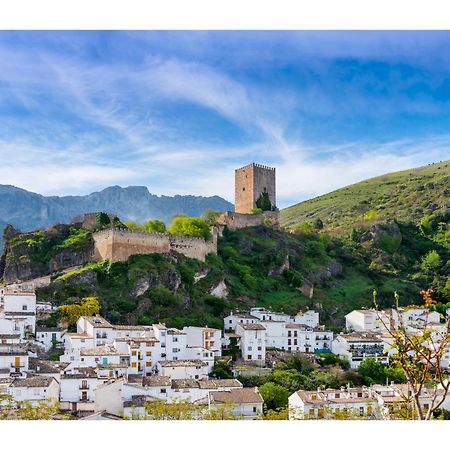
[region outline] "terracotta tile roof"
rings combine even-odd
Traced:
[[[109,356],[114,355],[118,355],[120,354],[118,350],[114,347],[105,345],[106,346],[99,346],[91,348],[81,348],[80,351],[80,356],[102,356],[104,355]]]
[[[126,330],[135,331],[148,331],[150,327],[146,327],[141,325],[113,325],[113,329],[121,331],[121,330],[128,331]]]
[[[147,403],[153,400],[155,400],[156,399],[150,396],[140,395],[136,395],[138,396],[132,396],[131,400],[128,400],[123,402],[123,406],[124,408],[137,407],[143,407],[145,403]]]
[[[66,329],[61,327],[36,327],[36,332],[61,332],[66,331]]]
[[[82,316],[82,318],[89,322],[92,325],[96,328],[112,328],[113,326],[107,320],[102,317],[97,315],[98,316]]]
[[[235,379],[218,379],[216,380],[211,379],[207,380],[199,380],[199,385],[201,389],[206,389],[227,388],[242,388],[242,384],[239,380]]]
[[[142,386],[170,386],[171,382],[170,377],[164,376],[159,376],[153,375],[151,376],[144,376],[142,379]]]
[[[263,400],[256,387],[249,388],[233,389],[229,391],[214,391],[209,393],[211,403],[228,403],[232,404],[251,403],[257,403],[262,404]]]
[[[237,324],[245,330],[265,330],[266,328],[262,325],[258,323],[252,324],[247,324],[239,323]]]
[[[177,360],[175,361],[159,361],[158,364],[160,364],[162,368],[163,367],[196,367],[207,366],[207,363],[200,360]]]
[[[46,360],[41,360],[37,358],[29,358],[29,370],[39,373],[60,373],[63,368],[67,367],[68,363],[64,363],[54,362]]]
[[[199,383],[197,380],[191,379],[175,379],[171,380],[171,385],[172,389],[184,389],[195,388],[199,388]]]
[[[27,378],[17,378],[11,383],[11,387],[49,387],[52,382],[57,380],[52,377],[35,376]]]

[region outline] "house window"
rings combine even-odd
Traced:
[[[258,359],[261,360],[262,360],[262,355],[258,355]]]
[[[161,388],[160,392],[162,393],[166,393],[166,388]]]
[[[137,363],[136,362],[132,362],[131,365],[132,368],[136,368],[137,367]]]
[[[258,347],[258,351],[261,351],[262,349],[262,347]]]
[[[359,413],[360,411],[360,416],[363,416],[364,414],[364,407],[360,407],[359,410],[360,410]]]
[[[362,392],[358,392],[357,395],[358,398],[362,398],[363,395]]]
[[[132,351],[131,355],[132,353],[132,356],[136,356],[137,352],[136,351]]]
[[[229,321],[230,325],[232,322],[231,318]]]
[[[257,407],[254,406],[253,408],[253,412],[256,413],[257,411]]]
[[[289,330],[288,333],[288,337],[291,337],[292,332]]]
[[[22,308],[23,311],[26,311],[27,309],[27,305],[23,305]]]
[[[146,367],[150,367],[151,365],[151,361],[147,361],[146,363]]]
[[[340,397],[340,393],[336,393],[335,396],[336,399],[339,399]]]
[[[247,358],[249,360],[253,359],[252,358],[252,355],[248,355]]]
[[[252,347],[250,345],[248,348],[248,351],[252,351]]]
[[[178,338],[177,337],[173,337],[173,342],[178,342]]]
[[[152,352],[151,351],[147,351],[146,354],[146,356],[151,356],[152,354]]]

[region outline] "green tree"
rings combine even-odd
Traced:
[[[47,401],[41,400],[34,402],[14,400],[10,395],[0,394],[0,402],[1,406],[0,411],[0,420],[51,420],[54,415],[58,413],[59,409],[59,404],[55,401]]]
[[[250,214],[256,215],[258,214],[262,214],[264,212],[263,209],[259,208],[253,208],[252,210],[251,208]]]
[[[256,207],[262,210],[263,211],[271,211],[273,208],[269,198],[269,196],[267,192],[262,192],[259,197],[256,201]]]
[[[135,221],[131,220],[129,220],[124,223],[124,225],[129,229],[140,229],[141,226]]]
[[[149,220],[145,222],[142,226],[143,231],[151,232],[164,233],[166,232],[166,226],[164,222],[160,220],[156,219],[152,219],[154,220]]]
[[[374,358],[365,358],[361,363],[358,369],[358,373],[359,372],[363,378],[365,384],[369,386],[375,384],[384,384],[386,381],[386,365],[382,363]]]
[[[175,216],[172,221],[169,227],[169,232],[174,235],[180,236],[184,236],[201,237],[207,240],[211,239],[211,233],[208,225],[203,219],[196,217],[191,218],[186,216]]]
[[[264,401],[265,406],[267,410],[276,410],[279,408],[285,408],[288,403],[289,393],[288,389],[282,386],[276,384],[272,382],[268,382],[259,387],[259,392],[262,397]]]
[[[99,301],[97,297],[87,297],[82,299],[81,304],[68,304],[59,306],[58,310],[59,312],[61,322],[62,322],[69,326],[71,325],[75,325],[78,320],[81,316],[92,316],[99,313],[100,309],[100,305]]]
[[[421,263],[421,269],[424,273],[428,274],[432,274],[436,272],[439,268],[441,264],[441,259],[438,252],[435,250],[431,250],[422,258]]]
[[[210,378],[225,379],[229,379],[233,378],[231,368],[230,366],[227,362],[223,360],[218,360],[214,365],[209,374]]]
[[[204,211],[201,218],[203,219],[208,226],[211,226],[216,224],[219,222],[217,222],[219,217],[222,213],[219,211],[211,210],[207,210],[205,211]]]
[[[111,224],[111,221],[109,215],[104,212],[99,212],[96,217],[96,221],[99,226],[106,226]]]
[[[324,226],[323,222],[320,218],[316,218],[313,222],[313,225],[314,229],[318,230],[322,230]]]

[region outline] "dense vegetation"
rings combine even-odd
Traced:
[[[38,291],[39,297],[61,304],[81,301],[82,297],[97,296],[100,300],[103,314],[113,322],[148,324],[161,321],[171,326],[198,325],[222,326],[222,317],[232,309],[247,309],[257,304],[294,314],[303,309],[314,308],[320,311],[322,321],[336,331],[342,327],[344,314],[355,308],[372,306],[372,289],[377,289],[381,307],[392,306],[393,299],[392,292],[397,291],[403,304],[421,303],[420,290],[431,285],[435,291],[434,297],[442,304],[441,311],[449,300],[449,247],[448,232],[450,214],[436,212],[416,225],[399,223],[400,244],[386,248],[387,239],[360,242],[359,238],[352,239],[332,238],[316,224],[305,223],[293,233],[261,227],[254,227],[231,232],[226,229],[218,245],[218,254],[209,254],[205,263],[174,253],[166,254],[134,255],[127,262],[108,263],[91,263],[67,273],[53,274],[53,284]],[[227,291],[215,296],[210,293],[221,283]],[[389,226],[383,233],[389,236]]]
[[[51,286],[38,290],[38,297],[60,304],[80,303],[82,298],[94,296],[99,298],[102,313],[113,322],[138,323],[146,324],[161,321],[171,326],[198,325],[222,326],[222,317],[232,309],[247,309],[253,306],[264,306],[294,314],[301,309],[314,308],[320,312],[322,321],[330,328],[340,331],[346,313],[356,308],[372,306],[372,289],[377,288],[380,307],[392,306],[394,290],[399,293],[402,304],[421,303],[420,290],[431,287],[438,304],[432,307],[443,313],[450,299],[450,212],[444,204],[448,199],[448,163],[443,163],[366,181],[309,202],[291,208],[282,213],[292,221],[288,230],[275,230],[263,227],[253,227],[235,231],[225,230],[218,244],[218,254],[210,254],[204,263],[176,254],[135,255],[125,262],[114,263],[90,261],[70,272],[53,273]],[[48,267],[51,258],[63,251],[79,252],[90,242],[92,230],[83,229],[80,225],[61,225],[48,230],[14,235],[8,240],[6,258],[30,259],[33,263]],[[207,237],[208,228],[217,218],[218,212],[209,211],[201,218],[175,216],[169,228],[172,233]],[[152,231],[163,231],[160,221],[149,221],[141,225],[127,224]],[[292,223],[293,212],[305,210],[309,217],[303,221],[300,213]],[[106,215],[99,218],[99,226],[110,226]],[[384,207],[380,207],[379,195],[385,196]],[[312,211],[309,206],[317,203],[323,206]],[[362,197],[360,208],[353,207]]]

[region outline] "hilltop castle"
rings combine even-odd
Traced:
[[[270,167],[254,163],[252,163],[235,170],[235,212],[228,211],[222,214],[218,222],[233,230],[253,226],[265,226],[273,228],[279,228],[279,212],[276,206],[276,179],[275,168]]]
[[[222,232],[223,226],[227,226],[233,230],[253,226],[266,226],[275,228],[279,226],[279,214],[276,203],[275,168],[265,166],[258,164],[252,163],[235,171],[235,212],[228,211],[219,216],[219,224],[211,227],[212,240],[207,240],[196,237],[176,236],[165,233],[158,233],[112,227],[93,234],[94,246],[94,258],[98,260],[125,261],[133,254],[164,253],[174,251],[190,258],[196,258],[204,262],[207,254],[217,252],[217,241]],[[86,226],[96,224],[94,213],[85,215],[84,222]]]

